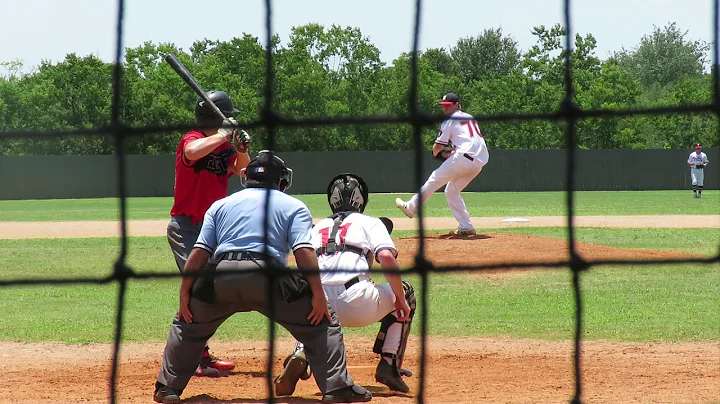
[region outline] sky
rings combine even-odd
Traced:
[[[59,63],[70,53],[84,56],[92,54],[108,62],[114,60],[118,0],[0,0],[0,62],[21,61],[27,70],[46,60]],[[224,41],[248,33],[265,41],[265,0],[125,0],[123,47],[137,47],[147,41],[155,43],[169,42],[187,51],[196,40],[207,39]],[[590,33],[597,39],[596,56],[604,59],[614,51],[633,48],[656,26],[661,28],[674,21],[682,31],[688,31],[686,39],[712,42],[713,0],[575,0],[572,4],[573,32],[583,35]],[[486,29],[501,28],[504,35],[514,38],[522,50],[527,50],[536,42],[531,33],[533,26],[563,23],[563,1],[557,0],[423,0],[419,49],[444,47],[449,50],[460,38],[476,36]],[[399,55],[412,49],[415,0],[273,0],[273,28],[284,44],[287,40],[292,27],[312,23],[356,27],[380,50],[382,61],[389,64]]]

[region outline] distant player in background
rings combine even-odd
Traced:
[[[406,202],[397,197],[396,204],[405,215],[411,218],[417,213],[419,205],[425,203],[436,191],[446,184],[445,194],[449,208],[459,224],[458,228],[451,233],[452,235],[467,236],[476,234],[464,201],[460,192],[478,175],[489,160],[489,153],[481,132],[473,116],[461,111],[460,99],[455,93],[447,93],[438,104],[442,106],[445,115],[450,118],[442,122],[440,131],[435,141],[432,151],[433,156],[443,161],[440,167],[433,171],[421,189],[420,194],[416,194]]]
[[[691,168],[690,172],[694,196],[696,198],[701,198],[704,181],[704,169],[709,163],[708,159],[706,154],[702,152],[702,145],[698,143],[694,145],[695,151],[690,154],[688,158],[687,163]]]
[[[233,127],[221,127],[223,120],[219,118],[204,100],[198,99],[195,106],[196,123],[204,129],[192,130],[183,136],[178,145],[175,164],[174,202],[171,212],[171,220],[167,227],[167,237],[179,270],[183,271],[188,258],[200,233],[206,211],[214,202],[227,196],[229,177],[234,174],[239,175],[250,161],[248,150],[250,138],[245,132]],[[221,371],[228,371],[234,369],[235,365],[232,361],[223,360],[211,355],[207,346],[202,357],[202,361],[195,374],[199,376],[219,376]],[[229,95],[222,91],[211,91],[207,94],[225,116],[231,118],[237,112]],[[238,130],[242,134],[242,138],[237,136]],[[237,139],[245,139],[244,143]]]

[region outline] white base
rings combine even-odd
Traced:
[[[530,222],[530,220],[525,218],[508,218],[501,221],[505,222]]]

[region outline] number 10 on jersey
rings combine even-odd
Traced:
[[[478,134],[477,135],[481,137],[483,136],[476,121],[475,120],[469,121],[465,120],[467,121],[460,121],[461,124],[467,126],[471,137],[475,136],[476,132]]]

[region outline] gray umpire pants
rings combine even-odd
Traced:
[[[199,236],[200,231],[202,227],[202,221],[196,224],[192,223],[191,217],[187,216],[174,216],[168,224],[167,229],[167,236],[169,244],[174,256],[178,269],[182,272],[189,256]]]
[[[261,261],[230,261],[224,260],[219,262],[216,271],[214,285],[214,302],[210,304],[192,297],[190,303],[190,309],[193,314],[193,322],[189,324],[176,318],[172,323],[164,353],[161,370],[158,377],[158,382],[182,392],[191,378],[200,361],[203,350],[207,341],[225,320],[235,313],[257,311],[269,318],[270,314],[267,291],[268,279],[264,272],[246,273],[218,276],[224,270],[258,269],[265,264]],[[307,317],[312,309],[311,296],[305,296],[289,304],[280,298],[280,291],[276,287],[274,320],[293,335],[296,340],[304,344],[308,361],[320,391],[324,393],[354,385],[347,371],[346,353],[341,328],[334,311],[330,310],[333,320],[332,324],[326,319],[318,326],[311,325]]]

